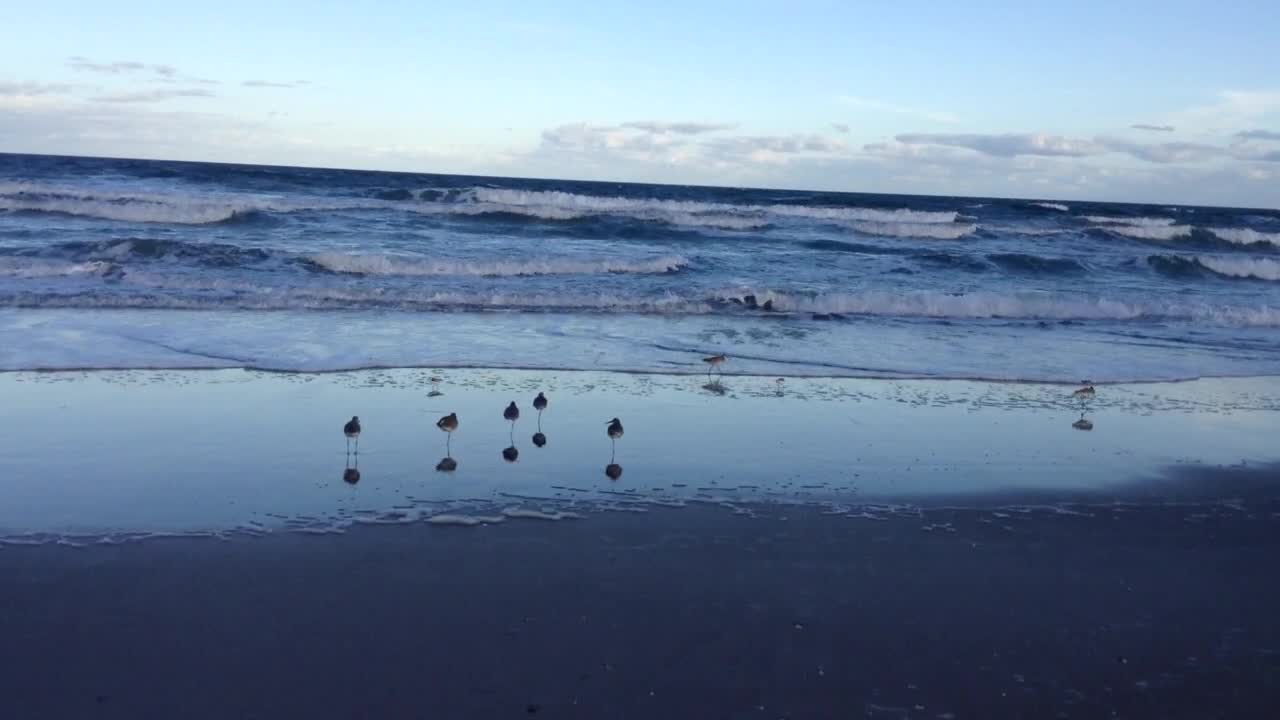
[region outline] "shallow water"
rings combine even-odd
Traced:
[[[812,504],[855,517],[876,517],[935,505],[1069,507],[1113,502],[1226,502],[1237,488],[1161,486],[1159,477],[1173,466],[1275,462],[1280,386],[1268,378],[1101,386],[1095,399],[1082,405],[1061,385],[925,381],[725,377],[491,370],[407,370],[304,374],[224,371],[114,371],[0,374],[10,428],[0,441],[0,530],[9,541],[44,541],[71,536],[127,538],[165,532],[258,533],[275,529],[338,530],[355,522],[409,522],[433,517],[494,518],[513,508],[533,517],[712,503],[734,508],[754,503]],[[462,425],[447,446],[457,470],[436,471],[446,452],[446,436],[434,427],[436,419],[456,411]],[[348,455],[340,426],[355,413],[364,425],[358,456]],[[551,405],[540,420],[545,447],[532,444],[540,423],[529,403],[539,390],[547,393]],[[604,431],[607,419],[621,417],[627,431],[614,450]],[[514,430],[501,416],[511,399],[523,408]],[[344,482],[347,467],[359,467],[359,483]],[[617,481],[604,473],[611,461],[623,469]],[[502,455],[511,446],[519,453],[513,464]],[[1084,417],[1091,430],[1073,426]]]

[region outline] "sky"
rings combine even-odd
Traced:
[[[330,2],[326,0],[187,4],[110,0],[15,2],[0,25],[0,152],[67,154],[516,176],[875,192],[1053,198],[1280,208],[1280,2],[910,2],[697,2]]]

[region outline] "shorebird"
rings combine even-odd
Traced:
[[[607,434],[611,441],[614,453],[616,451],[616,440],[623,437],[624,431],[621,421],[616,417],[607,423]],[[611,451],[611,463],[613,453]]]
[[[452,433],[458,429],[459,423],[456,412],[441,418],[437,421],[436,426],[442,431],[447,432],[447,453],[450,453],[449,446]]]
[[[358,444],[361,431],[361,427],[358,416],[353,416],[352,419],[345,424],[343,430],[344,434],[347,439],[347,452],[351,453],[351,440],[355,439],[355,451],[358,455]]]
[[[428,393],[428,397],[438,397],[444,394],[439,391],[439,386],[443,379],[437,376],[433,376],[428,379],[433,389]]]
[[[504,419],[514,424],[519,418],[520,412],[515,402],[513,400],[504,411],[503,415]]]
[[[540,391],[532,403],[535,410],[540,414],[547,408],[548,404],[547,397]]]
[[[1072,396],[1081,399],[1086,399],[1093,398],[1096,393],[1095,389],[1092,384],[1086,384],[1084,386],[1074,391]]]
[[[701,360],[708,365],[708,376],[710,376],[712,370],[717,369],[728,360],[727,356],[724,353],[704,358]]]
[[[624,428],[619,418],[613,418],[612,420],[607,422],[607,434],[610,439],[615,441],[624,436]]]

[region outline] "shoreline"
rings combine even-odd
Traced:
[[[155,372],[202,372],[241,371],[251,373],[290,375],[328,375],[382,371],[444,371],[576,373],[593,373],[680,378],[707,377],[707,371],[681,370],[571,368],[533,365],[478,365],[433,363],[429,364],[369,365],[330,369],[290,369],[250,366],[219,366],[191,365],[50,367],[0,368],[0,376],[24,374]],[[799,380],[900,381],[977,383],[1000,385],[1041,385],[1063,387],[1079,387],[1085,380],[1008,378],[981,376],[902,374],[832,375],[738,372],[716,370],[710,378],[773,379]],[[1156,379],[1124,379],[1088,380],[1088,384],[1099,387],[1134,385],[1176,385],[1202,381],[1280,378],[1280,373],[1246,373],[1240,374],[1206,375]]]

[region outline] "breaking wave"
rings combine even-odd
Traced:
[[[1106,226],[1105,231],[1130,238],[1145,240],[1168,241],[1190,237],[1194,229],[1189,225],[1118,225]]]
[[[973,233],[977,226],[972,224],[954,223],[881,222],[868,222],[849,223],[849,228],[860,233],[885,237],[944,239],[957,239]]]
[[[883,223],[941,224],[956,222],[957,212],[777,204],[743,204],[579,194],[570,192],[503,189],[479,186],[452,193],[433,193],[430,199],[407,191],[383,191],[371,197],[330,197],[315,195],[269,195],[244,193],[142,192],[29,182],[0,182],[0,211],[53,213],[125,222],[194,225],[222,223],[260,213],[293,213],[309,211],[375,210],[445,216],[477,216],[510,215],[545,221],[568,221],[597,216],[617,216],[648,222],[726,230],[754,230],[782,220],[804,220],[828,223],[872,222]]]
[[[1065,213],[1070,211],[1070,207],[1064,204],[1048,202],[1033,202],[1031,205],[1047,209]]]
[[[1055,293],[1024,293],[867,290],[861,292],[802,294],[740,288],[701,295],[674,293],[631,295],[616,293],[461,292],[345,287],[262,288],[251,283],[193,278],[175,278],[130,272],[123,279],[143,287],[209,291],[196,294],[170,295],[160,291],[141,294],[63,293],[0,293],[0,304],[19,307],[279,310],[388,309],[419,311],[595,312],[676,315],[757,312],[783,315],[866,316],[915,318],[1077,321],[1181,321],[1233,326],[1280,326],[1280,306],[1241,307],[1190,303],[1135,303],[1090,296]]]
[[[5,277],[29,279],[34,278],[60,277],[102,274],[111,267],[108,263],[99,261],[83,262],[73,262],[21,257],[0,257],[0,277]]]
[[[1123,225],[1137,227],[1153,227],[1174,225],[1177,221],[1171,218],[1155,217],[1138,217],[1104,216],[1089,215],[1083,217],[1086,221],[1097,224],[1116,225]]]
[[[1249,278],[1273,281],[1280,281],[1280,263],[1275,260],[1262,258],[1198,256],[1196,261],[1216,274],[1229,277]]]
[[[1240,245],[1256,245],[1269,244],[1280,248],[1280,233],[1263,232],[1247,228],[1207,228],[1208,232],[1222,240]]]
[[[1149,264],[1160,273],[1168,276],[1180,278],[1191,278],[1211,275],[1226,278],[1237,278],[1276,281],[1280,281],[1280,261],[1262,258],[1171,255],[1153,255],[1148,258]]]
[[[563,259],[492,261],[485,262],[386,255],[356,255],[327,253],[307,256],[308,260],[327,270],[338,273],[368,275],[441,276],[478,276],[483,277],[557,275],[606,273],[674,273],[688,266],[689,261],[681,256],[666,256],[645,260],[609,260]]]

